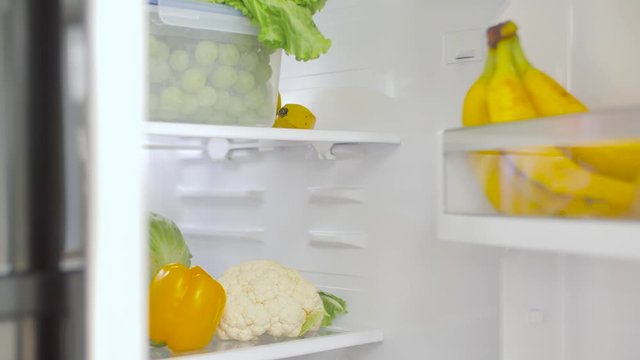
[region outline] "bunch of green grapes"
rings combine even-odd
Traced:
[[[173,37],[149,37],[149,70],[150,92],[149,103],[152,120],[193,122],[223,124],[238,124],[252,126],[260,124],[269,124],[273,121],[275,109],[275,98],[270,82],[273,72],[270,62],[270,51],[260,46],[255,37],[243,35],[233,35],[224,41],[202,40]]]

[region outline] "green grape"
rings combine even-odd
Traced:
[[[235,44],[237,46],[243,48],[256,47],[260,46],[257,40],[257,37],[253,35],[239,34],[229,34],[232,35],[228,38],[228,42]]]
[[[238,117],[238,123],[239,125],[248,126],[254,126],[262,122],[259,117],[258,114],[252,111],[249,111],[242,115],[242,116]]]
[[[261,48],[260,52],[258,52],[258,56],[259,62],[265,64],[269,64],[270,62],[270,54],[265,51],[264,48]]]
[[[247,108],[254,109],[258,109],[264,103],[265,99],[265,91],[258,88],[254,88],[254,89],[247,93],[244,98],[244,103]]]
[[[149,56],[154,60],[162,60],[166,61],[170,54],[170,50],[168,46],[163,42],[159,40],[152,36],[151,36],[149,40]]]
[[[223,44],[219,46],[219,51],[218,62],[222,65],[233,66],[238,63],[240,57],[240,53],[238,47],[233,44]]]
[[[150,58],[153,58],[157,56],[158,48],[158,41],[154,36],[150,36],[148,40],[148,54]]]
[[[211,41],[201,41],[196,45],[195,56],[196,60],[200,65],[209,66],[213,64],[217,58],[219,53],[217,44]]]
[[[266,102],[261,105],[257,111],[258,115],[262,118],[275,118],[276,109],[276,106],[267,102]]]
[[[241,56],[239,62],[239,67],[244,70],[249,71],[253,71],[257,65],[259,60],[258,58],[258,54],[255,52],[244,52]]]
[[[172,69],[176,71],[181,72],[185,70],[189,67],[190,63],[190,58],[189,53],[184,50],[176,50],[171,53],[169,60],[169,63]]]
[[[194,120],[200,123],[208,123],[210,122],[213,115],[214,111],[213,107],[209,106],[200,106],[197,111],[192,117]]]
[[[170,86],[175,86],[179,87],[180,86],[179,81],[179,79],[175,72],[171,72],[166,81],[165,80],[165,85]]]
[[[274,87],[269,84],[267,84],[262,86],[262,88],[265,94],[265,101],[267,102],[275,109],[277,101],[277,94],[274,95]]]
[[[227,117],[222,124],[223,125],[235,125],[239,122],[238,121],[237,117],[231,116],[232,115],[227,115]]]
[[[206,113],[207,112],[197,111],[192,117],[193,121],[197,123],[207,123],[211,117],[211,115]]]
[[[268,56],[275,53],[278,49],[274,48],[272,48],[265,46],[260,46],[260,48],[261,52]]]
[[[270,65],[268,64],[263,63],[259,63],[256,68],[254,72],[254,74],[256,82],[261,84],[265,83],[269,80],[272,75],[272,70]]]
[[[237,97],[232,97],[230,100],[228,109],[227,110],[228,113],[233,116],[238,117],[244,114],[247,110],[241,98]]]
[[[194,95],[188,94],[183,95],[183,100],[182,104],[181,109],[182,114],[188,115],[192,115],[196,113],[198,111],[198,107],[199,103],[197,97]]]
[[[213,105],[214,109],[219,110],[226,110],[229,106],[231,98],[230,93],[226,91],[217,91],[217,99],[215,104]]]
[[[206,75],[202,70],[195,68],[191,68],[184,72],[181,78],[181,85],[183,90],[190,93],[197,93],[204,88],[207,80]]]
[[[214,112],[211,118],[211,122],[215,124],[218,124],[231,125],[235,123],[235,118],[231,116],[225,111],[214,111]]]
[[[210,65],[211,66],[199,66],[198,68],[202,71],[208,76],[213,72],[214,66]]]
[[[168,63],[164,60],[156,59],[152,59],[149,64],[149,80],[153,83],[162,83],[169,79],[171,74],[171,70]]]
[[[211,76],[211,82],[213,86],[217,89],[221,89],[223,90],[231,88],[236,82],[238,78],[238,73],[233,67],[229,66],[221,66],[215,70]]]
[[[155,118],[156,119],[163,121],[171,121],[175,120],[179,118],[179,114],[177,109],[161,109],[161,110],[157,112],[157,114]]]
[[[234,88],[237,92],[242,93],[246,93],[252,90],[255,86],[255,82],[254,78],[252,74],[246,71],[239,71],[237,80],[235,84],[234,83]]]
[[[154,93],[150,93],[149,96],[148,104],[150,109],[153,110],[160,108],[160,98],[158,94]]]
[[[173,87],[168,87],[163,90],[161,96],[161,103],[163,110],[176,110],[182,108],[183,98],[184,94],[180,88],[171,86]]]
[[[205,87],[201,89],[198,93],[198,98],[200,106],[205,107],[209,107],[214,105],[217,101],[217,93],[215,89],[209,86],[205,86]]]

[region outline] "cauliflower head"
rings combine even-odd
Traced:
[[[303,278],[296,270],[285,267],[275,261],[263,260],[244,262],[226,270],[218,280],[226,290],[227,302],[224,314],[216,332],[221,339],[233,339],[243,341],[253,340],[266,333],[275,337],[298,337],[309,331],[316,330],[320,327],[324,313],[323,303],[314,285]]]

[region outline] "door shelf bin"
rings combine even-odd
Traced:
[[[503,246],[620,256],[640,256],[640,154],[640,109],[622,109],[474,127],[445,130],[440,134],[441,148],[440,208],[439,235],[443,239]]]

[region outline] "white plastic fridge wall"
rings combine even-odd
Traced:
[[[295,149],[219,164],[196,160],[180,160],[178,153],[150,151],[152,165],[150,197],[151,210],[161,211],[185,225],[224,224],[231,227],[264,228],[265,232],[249,231],[263,241],[188,237],[195,254],[194,262],[203,264],[215,274],[234,262],[253,257],[273,257],[301,270],[319,285],[329,285],[350,301],[352,312],[340,321],[340,326],[363,325],[384,331],[385,341],[381,344],[312,355],[304,359],[498,359],[500,351],[499,326],[499,251],[436,241],[435,234],[436,131],[454,125],[451,120],[459,117],[459,102],[481,65],[447,66],[442,63],[442,35],[446,32],[472,28],[484,28],[494,19],[502,1],[460,0],[453,2],[406,0],[394,1],[341,0],[328,1],[326,9],[316,16],[319,28],[334,42],[331,51],[319,60],[302,63],[283,58],[281,88],[284,103],[303,103],[317,114],[319,129],[396,132],[402,135],[402,145],[392,150],[368,147],[366,159],[339,160],[335,162],[319,162],[303,150]],[[190,199],[188,203],[175,197],[176,185],[221,188],[264,188],[262,200],[248,199],[219,200]],[[356,230],[367,234],[366,248],[323,248],[310,244],[306,230]],[[309,202],[308,186],[349,186],[362,188],[365,204],[333,204]]]

